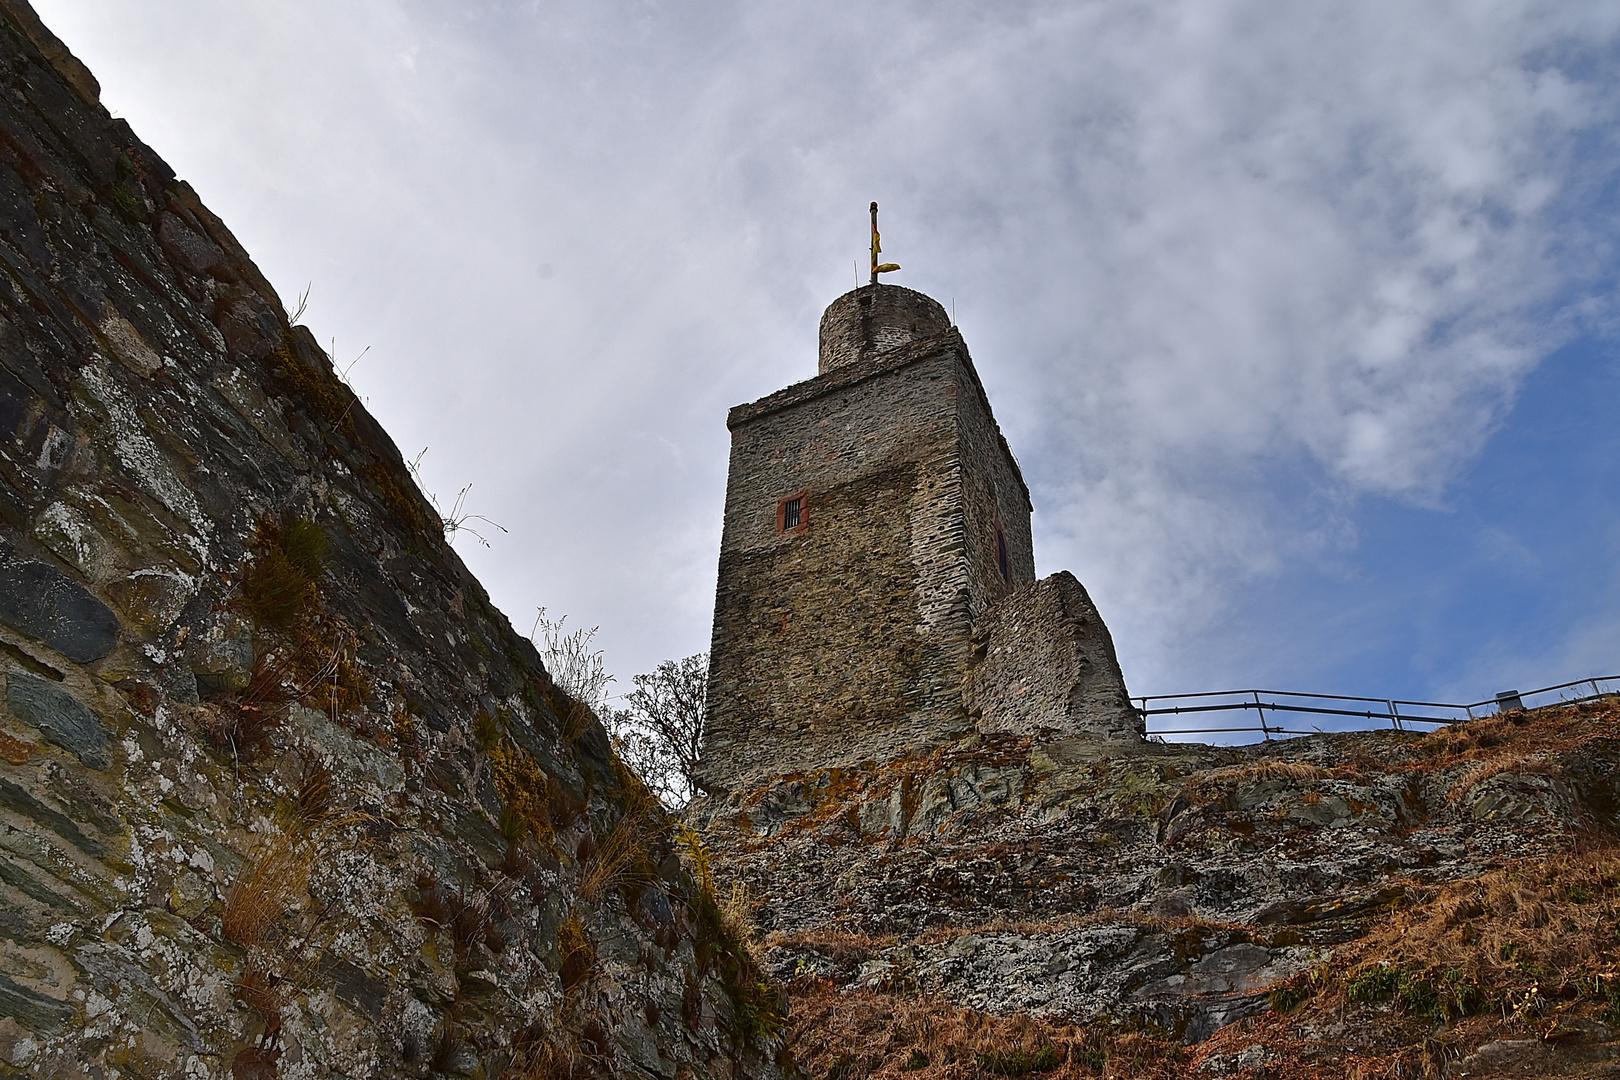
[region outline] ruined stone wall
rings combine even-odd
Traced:
[[[781,1076],[747,959],[726,945],[657,808],[613,758],[601,725],[575,709],[454,553],[396,449],[224,227],[156,155],[96,102],[94,82],[18,0],[2,0],[0,13],[0,367],[0,1074],[228,1077],[563,1075],[574,1061],[603,1076]],[[633,853],[630,868],[605,877],[596,853],[609,841]]]
[[[1129,700],[1109,632],[1082,585],[1073,575],[1064,570],[1013,592],[991,606],[976,623],[973,634],[974,664],[964,683],[964,703],[982,733],[1028,735],[1046,731],[1064,735],[1089,735],[1130,744],[1143,740],[1144,724]]]

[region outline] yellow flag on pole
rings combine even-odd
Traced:
[[[871,284],[877,284],[877,274],[895,271],[901,269],[900,265],[895,263],[878,263],[878,255],[882,251],[880,236],[877,225],[878,204],[874,201],[870,205],[871,221]]]

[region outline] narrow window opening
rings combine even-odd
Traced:
[[[806,493],[802,491],[778,501],[776,524],[779,532],[803,532],[808,526],[808,511]]]
[[[997,526],[995,534],[997,566],[1004,581],[1010,581],[1010,571],[1007,546],[1005,535],[1001,527]]]

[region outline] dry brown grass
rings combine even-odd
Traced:
[[[223,937],[245,949],[269,944],[279,937],[279,926],[285,916],[302,904],[307,895],[308,885],[315,861],[314,845],[277,832],[268,838],[227,892],[221,921]]]
[[[616,890],[629,872],[634,855],[635,839],[630,835],[632,830],[621,820],[608,830],[599,844],[582,843],[578,852],[581,863],[580,894],[594,904],[607,894]]]
[[[1306,781],[1332,778],[1339,775],[1339,771],[1309,763],[1281,761],[1262,761],[1249,764],[1216,769],[1197,777],[1194,782],[1199,786],[1235,786],[1245,783],[1269,780]]]
[[[1489,717],[1437,729],[1417,742],[1416,746],[1448,765],[1461,761],[1486,758],[1513,751],[1536,753],[1548,759],[1564,755],[1595,736],[1620,736],[1620,702],[1600,700],[1567,706],[1550,706],[1537,710]],[[1408,768],[1428,769],[1433,767],[1433,762],[1419,762]]]
[[[337,813],[331,773],[322,764],[314,763],[305,770],[297,797],[295,815],[297,824],[301,831],[307,834],[326,825],[334,819]]]
[[[242,974],[238,981],[235,996],[273,1025],[287,999],[285,981],[282,977],[275,956],[267,950],[256,947],[249,950]]]
[[[764,938],[765,948],[782,948],[792,950],[811,950],[825,954],[837,962],[844,963],[866,959],[885,949],[899,944],[896,936],[877,937],[834,926],[825,926],[813,930],[789,934],[773,933]]]
[[[1338,1014],[1349,1001],[1394,1000],[1403,1011],[1445,1021],[1477,1012],[1510,1017],[1538,1032],[1554,1014],[1549,1001],[1575,1002],[1620,1016],[1620,962],[1616,948],[1616,926],[1620,916],[1620,848],[1612,846],[1521,864],[1432,890],[1409,908],[1388,913],[1367,936],[1340,951],[1331,963],[1294,982],[1287,992],[1305,1005],[1306,1017]]]
[[[657,877],[657,868],[650,854],[646,823],[625,814],[603,834],[601,841],[595,845],[582,844],[579,850],[581,865],[580,891],[582,896],[593,903],[610,893],[616,891],[627,894],[627,899],[632,899]]]
[[[1546,718],[1537,714],[1518,714],[1511,717],[1495,716],[1453,725],[1438,729],[1425,738],[1423,745],[1442,754],[1459,755],[1474,751],[1487,751],[1521,741],[1521,733],[1526,726],[1532,724],[1539,727]]]
[[[512,1061],[503,1076],[512,1080],[570,1080],[584,1070],[586,1059],[571,1039],[560,1044],[551,1037],[537,1024],[519,1034],[514,1040]]]
[[[1615,931],[1620,905],[1620,849],[1610,848],[1578,855],[1559,856],[1542,863],[1527,863],[1443,888],[1426,902],[1390,917],[1357,945],[1355,952],[1364,962],[1376,958],[1458,970],[1489,988],[1532,982],[1561,987],[1616,968]]]
[[[841,992],[821,980],[798,987],[793,994],[793,1023],[789,1043],[799,1064],[811,1078],[899,1080],[980,1080],[993,1075],[1037,1075],[1050,1080],[1073,1080],[1103,1076],[1154,1079],[1184,1076],[1181,1050],[1170,1043],[1140,1034],[1108,1032],[1103,1024],[1080,1026],[1022,1016],[996,1017],[933,999],[896,997],[871,991]]]
[[[1524,774],[1550,771],[1551,766],[1538,755],[1520,751],[1508,750],[1491,757],[1479,760],[1465,771],[1447,793],[1447,805],[1454,805],[1475,787],[1496,776],[1510,772]]]
[[[289,948],[289,939],[300,930],[298,912],[307,905],[309,880],[315,865],[316,847],[305,838],[276,833],[266,840],[248,866],[228,890],[221,919],[222,935],[245,950],[244,966],[235,988],[235,996],[263,1019],[266,1033],[279,1031],[283,1009],[312,973],[316,960],[298,957],[299,948]]]
[[[1492,1040],[1540,1038],[1549,1055],[1546,1075],[1588,1075],[1578,1067],[1587,1045],[1574,1038],[1571,1058],[1555,1060],[1583,1019],[1620,1024],[1620,949],[1616,949],[1616,927],[1620,922],[1620,849],[1610,836],[1602,846],[1545,860],[1528,860],[1474,879],[1428,890],[1412,887],[1417,903],[1385,915],[1366,937],[1343,947],[1330,962],[1272,991],[1275,1005],[1282,990],[1290,1006],[1288,1013],[1271,1012],[1229,1026],[1189,1051],[1195,1062],[1262,1045],[1269,1051],[1264,1075],[1275,1080],[1390,1080],[1448,1075],[1446,1066]]]
[[[328,947],[355,919],[331,905],[318,906],[311,896],[310,883],[320,867],[328,864],[335,846],[363,846],[369,843],[366,832],[373,820],[367,814],[335,812],[330,799],[330,776],[318,767],[307,773],[299,801],[283,807],[280,829],[267,835],[227,892],[221,916],[221,935],[244,950],[244,966],[234,991],[238,999],[262,1016],[266,1035],[279,1031],[283,1007],[313,982]]]

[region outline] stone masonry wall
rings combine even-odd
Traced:
[[[717,595],[705,752],[706,783],[728,787],[740,778],[888,754],[970,726],[961,703],[961,680],[968,666],[973,613],[1007,589],[994,567],[993,520],[1004,521],[1014,582],[1033,580],[1026,495],[958,334],[951,329],[874,356],[842,363],[821,376],[732,411],[733,441]],[[778,530],[778,500],[805,491],[807,526],[796,534]]]
[[[774,771],[814,744],[813,759],[858,748],[924,719],[937,724],[938,705],[929,695],[902,697],[899,687],[952,687],[957,659],[944,654],[951,644],[965,660],[967,625],[964,617],[953,639],[927,640],[919,634],[916,593],[953,599],[962,589],[954,565],[934,566],[920,580],[913,560],[914,532],[949,535],[958,477],[952,446],[954,404],[944,389],[952,382],[951,359],[941,356],[897,368],[734,425],[717,595],[705,755],[714,782],[754,769]],[[778,500],[804,490],[807,528],[787,535],[777,530]]]
[[[962,382],[957,388],[959,442],[963,464],[963,491],[970,619],[976,622],[988,607],[1013,591],[1035,581],[1031,523],[1032,509],[1028,491],[1018,466],[990,410],[987,397],[963,348]],[[996,534],[998,526],[1005,537],[1009,573],[1004,578],[997,559]]]
[[[249,1078],[563,1075],[572,1061],[601,1077],[783,1077],[772,1011],[740,947],[727,947],[658,807],[614,757],[602,727],[572,705],[455,554],[395,447],[223,225],[157,155],[97,102],[95,82],[19,0],[0,0],[0,509],[0,1075]],[[630,877],[604,878],[596,854],[611,841],[637,859]]]
[[[1048,730],[1065,735],[1089,735],[1130,743],[1143,740],[1143,722],[1130,702],[1108,630],[1079,580],[1064,570],[1010,594],[989,609],[976,624],[973,635],[975,663],[964,684],[964,703],[982,733],[1029,735]]]

